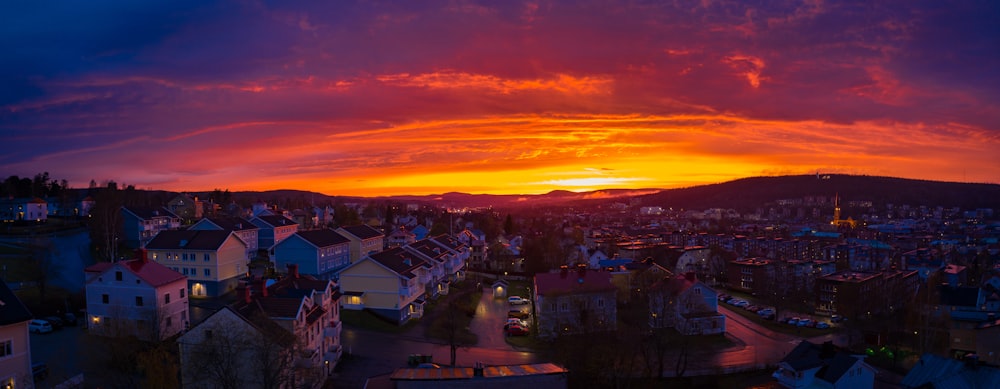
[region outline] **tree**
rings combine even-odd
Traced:
[[[514,234],[516,233],[515,226],[511,215],[507,214],[505,218],[503,226],[504,232],[504,233],[509,235]]]

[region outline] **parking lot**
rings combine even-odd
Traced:
[[[30,333],[32,363],[45,363],[48,367],[48,377],[43,381],[35,383],[37,388],[48,388],[63,382],[81,373],[82,369],[79,362],[81,357],[80,353],[81,349],[79,345],[85,335],[85,329],[78,327],[66,327],[46,334]]]

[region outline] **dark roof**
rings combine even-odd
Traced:
[[[272,227],[278,227],[283,226],[294,225],[298,224],[295,221],[283,216],[279,215],[262,215],[255,218],[260,220]]]
[[[122,209],[136,216],[141,219],[146,220],[160,217],[179,218],[178,216],[163,207],[143,207],[129,206],[127,207],[123,206]]]
[[[296,234],[311,244],[319,248],[332,246],[340,244],[349,244],[350,240],[333,230],[329,229],[320,229],[318,230],[298,231]]]
[[[103,262],[92,265],[86,268],[85,272],[103,273],[117,265],[124,268],[154,287],[164,285],[187,278],[186,276],[158,263],[144,259],[137,258],[129,260],[116,262],[116,263]]]
[[[566,293],[583,293],[609,291],[615,291],[616,287],[611,283],[611,273],[591,270],[587,270],[569,269],[564,271],[552,273],[540,273],[535,276],[536,293],[542,296]]]
[[[4,281],[0,280],[0,325],[8,325],[27,321],[32,319],[32,314],[27,308],[17,297]]]
[[[159,250],[172,249],[197,250],[218,250],[231,234],[231,231],[217,230],[165,230],[158,233],[146,246],[147,249],[155,249]]]
[[[325,291],[330,282],[326,280],[320,280],[308,275],[300,275],[299,277],[287,276],[277,281],[268,287],[268,292],[269,296],[287,297],[296,297],[300,298],[304,296],[310,296],[316,291]]]
[[[410,278],[415,277],[414,270],[426,263],[426,261],[401,247],[397,247],[382,252],[370,254],[370,258],[404,277]]]
[[[816,344],[803,340],[780,361],[799,372],[816,368],[821,368],[815,373],[815,377],[830,383],[835,383],[857,363],[863,361],[829,342],[822,344]]]
[[[940,296],[940,300],[942,305],[956,306],[975,307],[977,306],[980,288],[976,287],[955,287],[943,285],[939,286]]]
[[[902,380],[899,385],[904,388],[919,388],[962,389],[985,388],[995,388],[1000,379],[1000,369],[981,365],[974,365],[966,362],[930,354],[924,354]]]
[[[430,241],[429,239],[414,242],[409,244],[405,247],[411,250],[419,253],[429,258],[441,261],[443,257],[452,253],[444,247],[443,247]]]
[[[203,219],[208,221],[224,230],[233,231],[255,230],[260,228],[244,218],[234,217],[207,217]]]
[[[361,240],[375,238],[384,236],[381,232],[367,225],[362,224],[362,225],[347,226],[341,227],[342,229],[358,238],[363,239]]]
[[[230,306],[224,306],[211,314],[213,315],[223,310],[228,310],[234,313],[262,333],[263,338],[274,342],[285,347],[289,347],[295,344],[295,335],[271,319],[262,311],[254,305],[243,304],[237,303]]]
[[[459,251],[465,246],[462,242],[453,237],[443,234],[430,238],[428,238],[435,242],[448,248],[452,250]]]

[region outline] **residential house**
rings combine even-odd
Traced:
[[[30,222],[39,223],[47,221],[49,204],[46,200],[36,197],[32,198],[0,199],[0,221],[9,222]]]
[[[694,272],[690,272],[672,277],[667,277],[652,285],[649,290],[649,327],[654,328],[672,327],[684,335],[708,335],[721,334],[725,332],[725,316],[718,312],[718,295],[716,291],[697,279]]]
[[[399,226],[386,237],[386,247],[389,248],[402,246],[416,242],[416,235],[411,232],[404,226]]]
[[[252,261],[258,256],[259,232],[260,228],[244,218],[236,217],[207,217],[198,221],[188,228],[188,230],[214,230],[231,231],[247,245],[247,256],[248,260]]]
[[[270,251],[273,246],[284,239],[298,231],[298,225],[292,220],[286,217],[278,215],[261,215],[253,217],[250,221],[259,228],[258,233],[258,248]]]
[[[1000,368],[979,365],[976,356],[969,356],[961,360],[948,358],[931,354],[923,354],[920,359],[899,383],[899,387],[907,389],[942,389],[965,388],[996,388],[1000,378]]]
[[[167,202],[166,208],[171,212],[181,218],[184,223],[188,224],[203,217],[204,211],[204,206],[203,202],[199,200],[197,196],[191,196],[182,192]]]
[[[353,263],[358,261],[367,255],[380,252],[385,248],[385,235],[380,231],[367,225],[359,225],[340,227],[336,231],[340,234],[350,240],[350,262]]]
[[[192,389],[208,389],[224,387],[256,389],[290,389],[298,387],[293,384],[296,340],[293,334],[261,313],[251,311],[245,314],[230,306],[224,306],[178,338],[181,387]]]
[[[178,229],[181,225],[181,219],[176,215],[165,208],[161,207],[152,208],[146,207],[122,207],[121,211],[123,219],[123,223],[122,227],[126,245],[133,249],[145,247],[148,242],[161,231]]]
[[[33,316],[26,306],[22,303],[4,281],[0,279],[0,387],[7,388],[32,388],[34,383],[32,376],[32,360],[28,325]]]
[[[192,297],[218,297],[235,289],[240,278],[244,277],[248,271],[247,245],[234,232],[221,230],[171,230],[161,232],[145,246],[151,259],[188,277],[188,286]]]
[[[553,338],[560,335],[610,331],[615,330],[617,321],[616,288],[612,283],[610,273],[601,271],[587,270],[584,266],[573,270],[564,268],[558,272],[537,274],[534,278],[533,286],[537,328],[539,338]]]
[[[94,334],[116,337],[125,336],[135,336],[142,340],[157,341],[168,338],[184,330],[188,323],[188,290],[187,277],[165,266],[149,260],[146,250],[139,248],[134,259],[111,263],[103,262],[85,268],[86,282],[85,287],[88,330]]]
[[[276,268],[281,269],[289,265],[297,265],[299,272],[325,280],[333,279],[336,272],[350,264],[350,240],[331,229],[319,229],[317,230],[299,231],[274,245],[272,250],[274,253],[273,260]]]
[[[431,282],[431,265],[420,256],[401,247],[397,247],[380,252],[372,253],[338,272],[339,285],[344,295],[341,306],[345,309],[358,310],[365,309],[400,324],[422,316],[425,302],[425,285]]]
[[[674,272],[676,274],[681,274],[692,271],[702,271],[708,267],[708,259],[711,250],[707,247],[703,246],[687,246],[689,247],[684,247],[683,252],[678,259]]]
[[[967,328],[963,326],[954,326],[949,330],[951,343],[950,348],[951,355],[958,357],[971,354],[978,355],[978,362],[1000,367],[1000,319],[996,319],[994,315],[994,320],[990,320],[978,323],[971,328]]]
[[[600,268],[600,262],[610,259],[602,250],[598,249],[588,249],[581,247],[585,252],[586,257],[590,268],[595,269]]]
[[[851,354],[844,350],[838,348],[830,342],[826,342],[820,345],[803,340],[779,362],[777,371],[772,375],[781,386],[789,388],[814,388],[849,389],[874,388],[876,369],[865,362],[865,356]]]
[[[431,239],[425,239],[402,247],[425,262],[425,271],[430,274],[430,278],[429,282],[425,282],[425,292],[427,297],[432,298],[436,298],[449,293],[450,284],[452,280],[449,276],[451,274],[449,270],[453,263],[460,261],[455,259],[453,254],[436,243]]]
[[[341,293],[336,283],[330,280],[318,279],[308,275],[300,274],[298,267],[294,264],[286,265],[287,271],[284,277],[267,286],[267,295],[277,298],[294,299],[304,296],[309,297],[312,304],[322,308],[323,315],[320,319],[321,335],[315,332],[305,334],[305,349],[311,350],[319,348],[326,374],[332,372],[341,358],[342,352],[341,334],[342,324],[340,317],[340,303]]]
[[[420,224],[413,227],[409,230],[414,234],[416,240],[421,240],[426,238],[430,234],[430,230],[424,225]]]

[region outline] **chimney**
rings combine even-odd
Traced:
[[[288,277],[295,279],[299,278],[298,264],[288,264],[287,267],[287,271]]]
[[[245,281],[240,281],[236,289],[238,298],[246,303],[251,303],[252,301],[251,296],[251,292],[249,287]]]
[[[267,297],[268,295],[266,283],[267,279],[265,278],[261,278],[260,281],[259,285],[260,289],[259,296],[262,297]]]
[[[139,248],[135,253],[135,259],[139,260],[143,263],[149,263],[147,250],[144,248]]]

